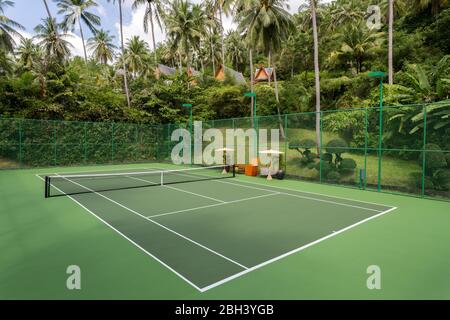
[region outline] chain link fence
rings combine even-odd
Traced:
[[[388,106],[381,108],[362,108],[293,114],[278,116],[262,116],[255,119],[247,118],[212,120],[203,122],[203,131],[212,128],[218,129],[225,134],[226,129],[280,129],[280,149],[283,153],[281,164],[289,178],[383,192],[401,193],[417,196],[450,200],[450,102],[401,106]],[[0,119],[0,168],[19,168],[148,162],[169,162],[172,149],[176,143],[171,141],[172,132],[179,127],[189,129],[189,124],[151,125],[103,122],[80,122],[14,119]]]

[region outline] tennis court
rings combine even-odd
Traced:
[[[198,290],[204,292],[240,277],[383,215],[395,211],[395,207],[355,199],[332,196],[263,184],[262,180],[246,181],[235,178],[234,170],[228,168],[226,173],[222,167],[207,167],[176,170],[163,170],[156,168],[137,169],[122,171],[89,171],[59,174],[55,172],[35,175],[42,181],[42,194],[50,198],[44,201],[54,201],[54,197],[63,197],[81,207],[119,235],[132,246],[137,248]]]

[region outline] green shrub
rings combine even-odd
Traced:
[[[437,187],[442,190],[449,190],[450,184],[450,171],[448,170],[443,169],[439,169],[434,173],[433,177],[433,181],[436,187]]]
[[[333,157],[334,156],[330,153],[324,153],[322,156],[322,160],[326,162],[332,163]]]
[[[341,177],[342,176],[338,173],[340,172],[334,171],[330,171],[326,176],[327,180],[330,182],[339,182],[339,181]]]
[[[355,170],[357,166],[356,161],[352,159],[348,158],[346,159],[342,159],[342,160],[339,167],[339,171],[343,174],[348,175],[354,173]]]
[[[430,150],[426,152],[425,163],[425,170],[427,175],[432,176],[434,172],[438,169],[447,167],[446,155],[442,152],[438,152],[442,150],[441,149],[438,145],[434,144],[427,144],[426,146],[426,150]],[[423,160],[423,154],[421,154],[419,158],[419,163],[422,164]]]
[[[344,153],[348,151],[348,145],[346,141],[342,139],[334,139],[330,141],[327,143],[326,148],[327,153],[337,154],[341,154]]]
[[[447,168],[450,168],[450,152],[448,153],[446,153],[445,156],[447,164]]]
[[[311,139],[303,139],[298,142],[299,144],[297,145],[301,148],[306,149],[310,149],[316,147],[317,145],[315,141]]]
[[[317,165],[313,162],[312,162],[308,164],[307,167],[307,168],[311,170],[315,168],[316,166]]]
[[[327,174],[331,171],[335,170],[335,166],[328,162],[323,161],[319,162],[315,165],[315,169],[320,172],[321,168],[322,170],[322,176],[327,176]]]

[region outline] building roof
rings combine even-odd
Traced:
[[[175,74],[177,70],[176,69],[165,65],[159,64],[157,69],[160,75],[164,75],[169,76]]]
[[[219,69],[217,71],[215,77],[218,80],[224,80],[226,76],[232,77],[233,79],[236,83],[241,85],[246,84],[246,81],[242,73],[234,70],[230,68],[223,65],[221,65]],[[221,78],[221,76],[222,71],[223,72],[223,76]]]
[[[260,68],[256,69],[255,74],[255,82],[263,81],[267,81],[270,79],[268,78],[273,79],[273,68],[266,68],[262,65],[261,64]]]

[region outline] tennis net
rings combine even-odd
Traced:
[[[161,186],[173,184],[231,178],[235,178],[235,170],[234,166],[227,167],[221,166],[213,166],[211,167],[201,167],[175,170],[153,171],[118,173],[92,174],[64,175],[55,174],[45,177],[45,198],[109,191],[138,188],[143,188],[155,186]]]

